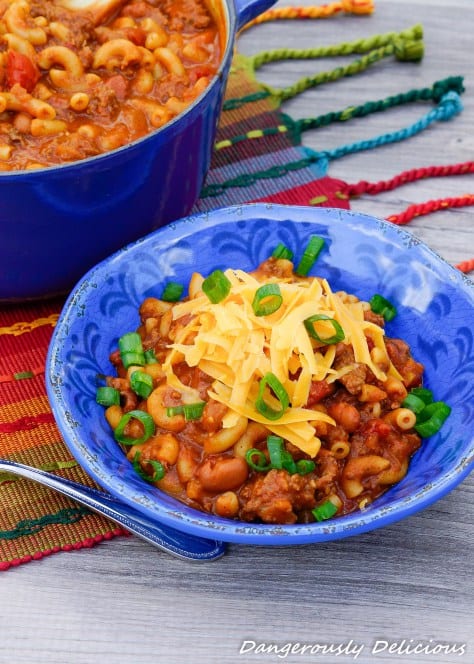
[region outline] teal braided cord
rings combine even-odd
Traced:
[[[321,157],[329,160],[334,159],[350,154],[378,147],[384,145],[404,140],[413,136],[419,133],[425,129],[435,121],[445,121],[450,119],[460,113],[463,107],[459,94],[453,90],[444,95],[436,108],[432,110],[409,127],[374,138],[341,146],[333,150],[325,151],[317,153]]]
[[[348,154],[403,140],[415,135],[427,127],[433,122],[439,120],[448,120],[462,111],[462,105],[458,92],[450,91],[443,96],[437,108],[425,115],[416,123],[405,129],[368,140],[343,146],[331,151],[317,152],[306,149],[308,156],[303,159],[283,165],[276,166],[254,173],[245,173],[221,183],[211,184],[202,189],[200,197],[203,198],[219,196],[227,190],[236,187],[246,187],[254,184],[259,180],[272,179],[284,176],[290,172],[306,168],[317,162],[325,173],[328,161]]]
[[[88,509],[81,507],[60,510],[56,514],[46,515],[37,519],[27,519],[19,522],[14,529],[6,531],[0,531],[0,539],[7,540],[12,540],[21,537],[36,534],[42,530],[45,526],[55,524],[62,524],[66,525],[74,523],[78,521],[84,516],[91,513]]]
[[[403,104],[433,100],[438,102],[445,93],[453,90],[460,94],[464,91],[463,82],[463,77],[453,76],[436,82],[430,87],[419,89],[413,89],[406,92],[393,95],[381,100],[370,101],[358,106],[350,106],[338,111],[331,111],[313,118],[305,118],[295,121],[288,115],[280,113],[282,123],[277,127],[267,127],[261,130],[262,137],[276,135],[282,132],[284,126],[294,142],[301,142],[301,133],[308,130],[322,128],[336,122],[345,122],[355,118],[361,118],[377,112],[382,112]],[[247,134],[233,136],[229,140],[229,146],[251,139]]]
[[[303,78],[299,80],[294,84],[285,88],[280,89],[261,83],[262,87],[266,90],[275,98],[282,102],[291,98],[309,89],[328,82],[333,82],[345,77],[351,76],[362,72],[372,65],[378,62],[384,58],[398,53],[396,45],[392,43],[378,49],[376,49],[347,65],[338,67],[330,71],[321,72],[313,76]]]
[[[262,52],[256,54],[249,58],[255,70],[259,69],[263,65],[272,62],[288,59],[310,59],[326,57],[343,56],[368,53],[373,50],[378,49],[393,43],[399,40],[421,40],[423,36],[422,25],[416,25],[399,33],[395,32],[391,32],[384,34],[333,45],[304,49],[291,49],[285,48]]]
[[[330,112],[313,118],[305,118],[294,122],[295,127],[298,132],[303,132],[310,129],[324,127],[334,122],[344,122],[356,118],[364,117],[377,112],[382,112],[394,107],[405,104],[421,101],[427,101],[432,99],[438,102],[444,94],[452,90],[461,94],[464,90],[462,77],[450,77],[436,82],[430,87],[419,89],[415,89],[379,100],[365,102],[363,105],[347,107],[341,111]]]

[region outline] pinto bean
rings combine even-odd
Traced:
[[[328,409],[329,415],[348,432],[353,432],[360,426],[360,414],[356,407],[346,402],[337,402],[330,405]]]
[[[222,457],[210,456],[201,464],[196,473],[202,485],[206,490],[214,492],[223,492],[238,488],[248,477],[248,466],[245,460],[239,457]]]

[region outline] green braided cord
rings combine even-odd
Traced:
[[[290,162],[284,165],[274,166],[266,170],[255,173],[242,174],[234,178],[228,180],[222,183],[210,184],[202,189],[200,196],[202,198],[219,196],[228,189],[235,187],[246,187],[255,184],[258,180],[265,179],[272,179],[280,177],[287,174],[292,171],[303,169],[320,160],[320,154],[314,153],[308,157],[294,162]]]
[[[419,60],[423,48],[421,42],[415,42],[420,48],[414,49],[411,44],[405,43],[397,45],[393,43],[372,51],[346,66],[338,67],[331,71],[321,72],[313,76],[303,78],[299,80],[294,84],[285,88],[276,88],[262,83],[262,87],[268,91],[271,96],[280,100],[280,102],[287,100],[309,89],[328,82],[333,82],[345,77],[351,76],[365,71],[368,67],[378,62],[388,56],[395,55],[400,59],[412,54],[414,59]]]
[[[258,101],[266,98],[271,95],[267,90],[263,90],[255,93],[250,94],[240,98],[228,99],[223,104],[223,110],[225,111],[234,110],[241,107],[247,103]]]
[[[91,513],[88,509],[81,507],[63,509],[54,514],[46,515],[37,519],[27,519],[19,522],[14,529],[6,531],[0,531],[0,539],[7,540],[12,540],[20,537],[37,534],[47,525],[60,524],[68,525],[77,522],[84,516]]]
[[[373,50],[378,49],[393,43],[398,40],[407,41],[405,40],[414,41],[421,40],[423,36],[422,25],[416,25],[399,33],[392,32],[333,45],[316,47],[307,49],[291,49],[285,48],[262,52],[256,54],[249,58],[256,70],[263,65],[272,62],[288,59],[310,59],[326,57],[343,56],[368,53]]]
[[[378,112],[382,112],[394,107],[405,104],[420,101],[434,100],[436,103],[447,91],[455,91],[460,94],[464,91],[463,82],[463,77],[450,77],[436,82],[430,87],[419,89],[413,89],[404,93],[393,95],[381,100],[364,102],[364,104],[357,106],[350,106],[341,111],[327,113],[314,118],[301,119],[295,122],[300,133],[309,129],[318,128],[327,126],[333,122],[344,122],[354,118],[364,117],[370,114]]]
[[[373,64],[388,56],[394,55],[400,61],[419,61],[423,56],[423,43],[422,39],[423,33],[420,25],[416,25],[399,33],[387,33],[387,35],[375,36],[368,40],[360,40],[351,43],[353,48],[356,43],[362,48],[361,44],[386,40],[390,37],[390,42],[369,52],[361,58],[344,67],[338,67],[332,71],[320,73],[314,76],[301,79],[293,85],[283,89],[279,89],[260,82],[262,90],[239,98],[227,99],[222,106],[224,111],[236,109],[247,103],[257,101],[271,96],[280,103],[285,100],[289,99],[310,88],[325,83],[335,81],[343,77],[354,75],[363,71]],[[283,53],[280,51],[258,54],[253,59],[247,58],[249,69],[272,59],[272,53]],[[286,55],[291,54],[292,50],[285,50]],[[306,51],[299,51],[300,55]],[[339,46],[331,48],[342,48]]]
[[[346,107],[342,110],[329,112],[313,118],[306,118],[295,121],[287,115],[280,112],[281,124],[274,127],[269,127],[259,130],[253,130],[244,134],[240,134],[216,143],[214,148],[217,150],[229,147],[246,140],[270,136],[288,132],[296,143],[300,142],[301,133],[307,130],[325,127],[334,122],[344,122],[356,118],[364,117],[373,113],[386,111],[393,107],[409,103],[432,100],[437,102],[449,91],[455,91],[460,94],[464,91],[463,76],[451,76],[436,82],[430,87],[415,89],[379,100],[366,102],[362,105]]]
[[[229,139],[225,139],[214,144],[214,149],[218,150],[232,146],[247,140],[275,135],[291,131],[291,121],[287,124],[283,124],[273,127],[268,127],[261,130],[252,130],[244,134],[235,135]]]
[[[262,179],[272,179],[280,177],[294,171],[307,167],[316,162],[327,164],[329,160],[338,158],[356,152],[403,140],[415,135],[426,128],[434,121],[442,121],[450,119],[459,113],[462,109],[462,104],[458,92],[450,90],[439,101],[437,107],[408,127],[367,140],[341,146],[335,149],[318,152],[307,150],[308,156],[303,159],[283,165],[275,166],[265,170],[254,173],[246,173],[221,183],[212,184],[204,188],[201,192],[201,198],[207,197],[218,196],[228,189],[234,187],[247,187]]]

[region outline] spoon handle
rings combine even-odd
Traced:
[[[221,557],[225,552],[225,544],[221,542],[186,534],[150,519],[134,509],[116,499],[111,495],[99,490],[85,486],[26,465],[6,460],[0,460],[0,471],[9,472],[37,482],[63,494],[96,512],[121,525],[127,530],[162,550],[179,558],[195,561],[209,561]]]

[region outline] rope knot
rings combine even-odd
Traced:
[[[458,93],[454,91],[450,91],[445,94],[442,98],[439,103],[439,120],[448,120],[458,114],[463,110],[463,106],[460,97]]]
[[[424,54],[424,46],[422,40],[410,38],[405,38],[400,35],[400,36],[394,38],[393,42],[395,58],[400,61],[418,61],[422,59]]]
[[[433,88],[433,99],[436,103],[440,102],[444,95],[450,91],[454,91],[461,95],[464,92],[463,77],[459,76],[455,77],[453,76],[434,83]]]
[[[363,14],[368,14],[372,13],[374,9],[374,5],[373,0],[342,0],[342,8],[344,12],[362,15]]]

